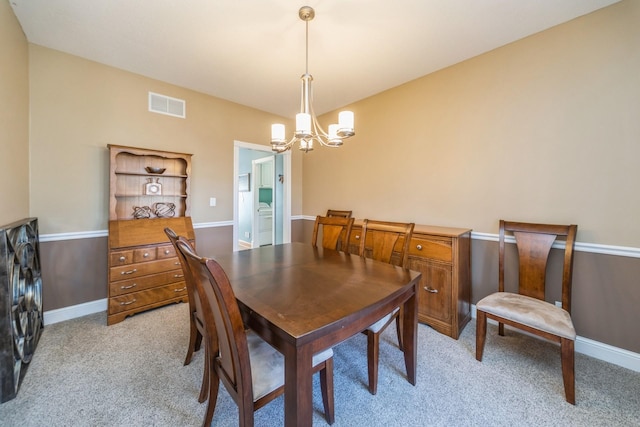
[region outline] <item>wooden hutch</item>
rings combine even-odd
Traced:
[[[111,325],[139,312],[176,302],[189,302],[181,266],[175,252],[164,231],[164,227],[170,227],[178,234],[196,241],[190,216],[190,192],[191,154],[177,153],[114,145],[108,145],[110,156],[108,263],[109,271],[107,324]]]

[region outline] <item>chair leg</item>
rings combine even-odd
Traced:
[[[219,389],[219,378],[212,365],[209,369],[210,374],[209,391],[209,398],[204,420],[203,421],[203,427],[210,427],[215,409],[217,401],[217,397]],[[204,362],[208,364],[213,362],[206,359]]]
[[[476,323],[477,327],[476,334],[476,358],[478,361],[482,361],[483,353],[486,337],[487,322],[486,313],[480,310],[477,310],[477,314]]]
[[[498,326],[498,333],[500,336],[504,336],[504,325],[503,323],[499,323]]]
[[[188,350],[184,362],[185,366],[190,364],[194,351],[197,351],[197,347],[199,340],[199,335],[201,340],[200,334],[193,319],[193,314],[190,320],[190,333],[189,337]]]
[[[367,331],[368,345],[367,349],[368,357],[368,368],[369,390],[372,395],[376,395],[377,391],[378,370],[379,348],[379,334]]]
[[[400,350],[404,352],[404,348],[403,344],[402,335],[403,327],[402,322],[403,316],[402,311],[402,307],[399,313],[399,314],[396,318],[395,323],[396,321],[396,329],[398,340],[398,342]]]
[[[566,338],[561,338],[561,361],[563,378],[566,401],[571,404],[575,405],[575,368],[574,345],[574,341]]]
[[[334,391],[333,368],[333,358],[330,358],[325,361],[325,366],[320,372],[320,381],[323,403],[325,414],[325,418],[328,424],[331,425],[335,422],[334,399]]]
[[[205,343],[204,356],[204,362],[203,377],[200,392],[198,399],[199,403],[203,403],[207,399],[209,392],[210,370],[210,365],[208,361],[209,359],[209,352],[208,347]]]
[[[199,351],[201,347],[203,337],[199,330],[198,330],[194,347],[194,351]]]

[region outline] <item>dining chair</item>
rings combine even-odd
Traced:
[[[254,426],[254,412],[284,393],[284,356],[259,337],[254,331],[245,328],[237,301],[228,278],[222,267],[213,259],[198,256],[193,249],[184,238],[179,238],[176,245],[187,261],[203,308],[206,331],[204,338],[209,346],[209,356],[205,362],[210,365],[209,400],[203,424],[208,427],[212,421],[217,399],[220,380],[238,406],[239,426]],[[334,423],[333,369],[333,350],[329,348],[313,356],[312,360],[314,372],[320,372],[320,383],[326,422],[330,424]]]
[[[351,232],[354,221],[354,218],[338,217],[327,217],[317,216],[314,225],[312,240],[312,246],[317,247],[319,233],[322,228],[322,247],[327,249],[347,251]]]
[[[329,217],[338,217],[351,218],[352,214],[352,210],[340,210],[328,209],[327,212],[326,216]]]
[[[414,223],[403,223],[383,221],[377,221],[365,219],[363,222],[360,240],[359,255],[379,261],[405,267],[407,263],[410,241],[415,225]],[[379,354],[379,343],[382,332],[395,320],[399,346],[403,350],[402,337],[402,329],[400,321],[400,308],[396,308],[362,332],[367,335],[368,376],[370,393],[376,395],[377,389]]]
[[[184,363],[185,366],[190,364],[194,352],[200,349],[205,331],[204,319],[200,302],[192,277],[189,267],[183,254],[178,250],[177,243],[179,237],[171,227],[167,227],[163,230],[168,237],[174,248],[180,263],[183,273],[187,290],[189,308],[190,330],[188,348]],[[209,389],[209,367],[205,362],[201,388],[198,400],[201,403],[206,400]],[[208,354],[207,347],[205,343],[205,361]],[[195,250],[189,241],[185,239],[186,242]]]
[[[515,222],[500,220],[499,231],[499,266],[498,291],[481,299],[477,304],[476,359],[482,361],[486,335],[487,318],[498,321],[498,334],[503,337],[505,324],[560,344],[562,372],[566,401],[575,405],[574,343],[576,334],[571,317],[571,295],[574,248],[577,229],[577,225],[556,225]],[[561,283],[561,308],[545,300],[545,285],[547,277],[548,258],[553,244],[559,238],[564,238],[564,243]],[[509,283],[505,286],[506,266],[505,236],[509,232],[515,239],[518,255],[518,262],[510,263],[509,267],[519,267],[518,273],[511,275],[517,283]],[[505,291],[507,287],[515,292]]]

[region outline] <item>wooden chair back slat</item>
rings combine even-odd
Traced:
[[[549,255],[553,244],[559,238],[565,238],[565,247],[563,261],[562,290],[562,300],[563,308],[570,312],[571,302],[571,290],[574,246],[577,229],[576,225],[533,224],[500,220],[499,238],[499,291],[505,291],[505,243],[506,235],[512,234],[516,240],[519,272],[518,293],[545,301],[546,275]]]
[[[314,228],[312,238],[312,246],[317,247],[319,231],[322,227],[322,247],[324,248],[336,250],[347,250],[352,227],[354,222],[354,218],[336,217],[327,217],[317,216],[314,224]]]
[[[342,210],[328,209],[327,212],[326,216],[329,217],[338,217],[351,218],[352,214],[352,210]]]
[[[415,225],[414,223],[403,223],[371,220],[365,219],[363,223],[360,244],[359,254],[363,257],[369,257],[375,260],[398,265],[404,267],[407,263],[410,241]]]

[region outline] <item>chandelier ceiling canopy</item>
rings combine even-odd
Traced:
[[[354,128],[354,114],[350,111],[343,111],[339,113],[337,124],[329,124],[327,133],[320,125],[313,109],[312,77],[308,70],[309,44],[309,22],[316,16],[313,7],[304,6],[299,9],[299,18],[305,22],[306,28],[306,45],[305,72],[301,77],[301,90],[300,113],[296,114],[296,129],[291,139],[287,141],[285,134],[285,124],[272,124],[271,149],[276,152],[283,152],[289,150],[298,140],[300,150],[307,152],[313,150],[314,140],[326,147],[340,147],[345,139],[355,135]]]

